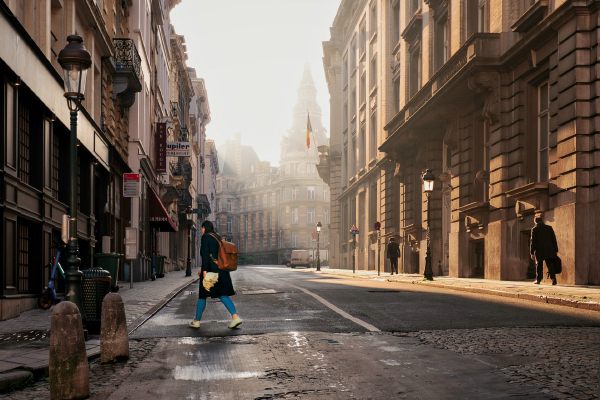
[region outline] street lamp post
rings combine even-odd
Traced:
[[[319,221],[316,226],[317,236],[317,256],[316,254],[317,260],[317,265],[316,270],[319,271],[320,271],[320,265],[321,267],[320,258],[320,233],[322,226],[321,222]]]
[[[427,224],[426,237],[427,245],[425,262],[424,279],[427,280],[433,280],[430,237],[430,196],[434,186],[435,177],[431,169],[426,169],[422,175],[423,189],[426,194],[427,198]]]
[[[70,112],[70,152],[69,163],[70,183],[69,187],[70,199],[67,259],[66,284],[66,298],[77,305],[82,311],[81,287],[82,273],[79,269],[80,263],[77,233],[77,171],[77,121],[78,113],[81,108],[81,102],[84,98],[87,70],[91,65],[91,56],[83,44],[83,38],[78,35],[69,35],[67,39],[68,43],[60,52],[57,59],[63,70],[65,95]]]

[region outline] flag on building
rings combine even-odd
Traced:
[[[310,120],[310,115],[308,112],[307,119],[306,140],[306,148],[309,149],[311,144],[311,140],[312,128]]]

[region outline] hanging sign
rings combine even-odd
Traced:
[[[166,145],[166,157],[191,157],[191,147],[190,142],[168,142]]]
[[[140,173],[123,173],[123,197],[128,198],[135,198],[140,196]]]
[[[166,123],[157,123],[156,134],[156,173],[166,173],[166,158],[167,138],[167,134]]]

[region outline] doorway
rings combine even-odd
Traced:
[[[485,256],[484,240],[483,239],[479,240],[474,240],[470,241],[470,278],[484,278],[485,270]]]

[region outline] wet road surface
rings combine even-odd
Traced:
[[[241,329],[228,330],[229,317],[223,305],[209,300],[199,331],[186,326],[193,316],[197,297],[197,285],[191,285],[133,333],[132,339],[157,341],[152,351],[109,398],[116,399],[160,398],[171,399],[491,399],[524,398],[528,399],[593,398],[597,385],[598,352],[600,348],[600,314],[536,303],[393,283],[347,279],[271,266],[240,267],[233,277],[238,295],[233,299],[244,322]],[[580,364],[587,366],[578,373]]]

